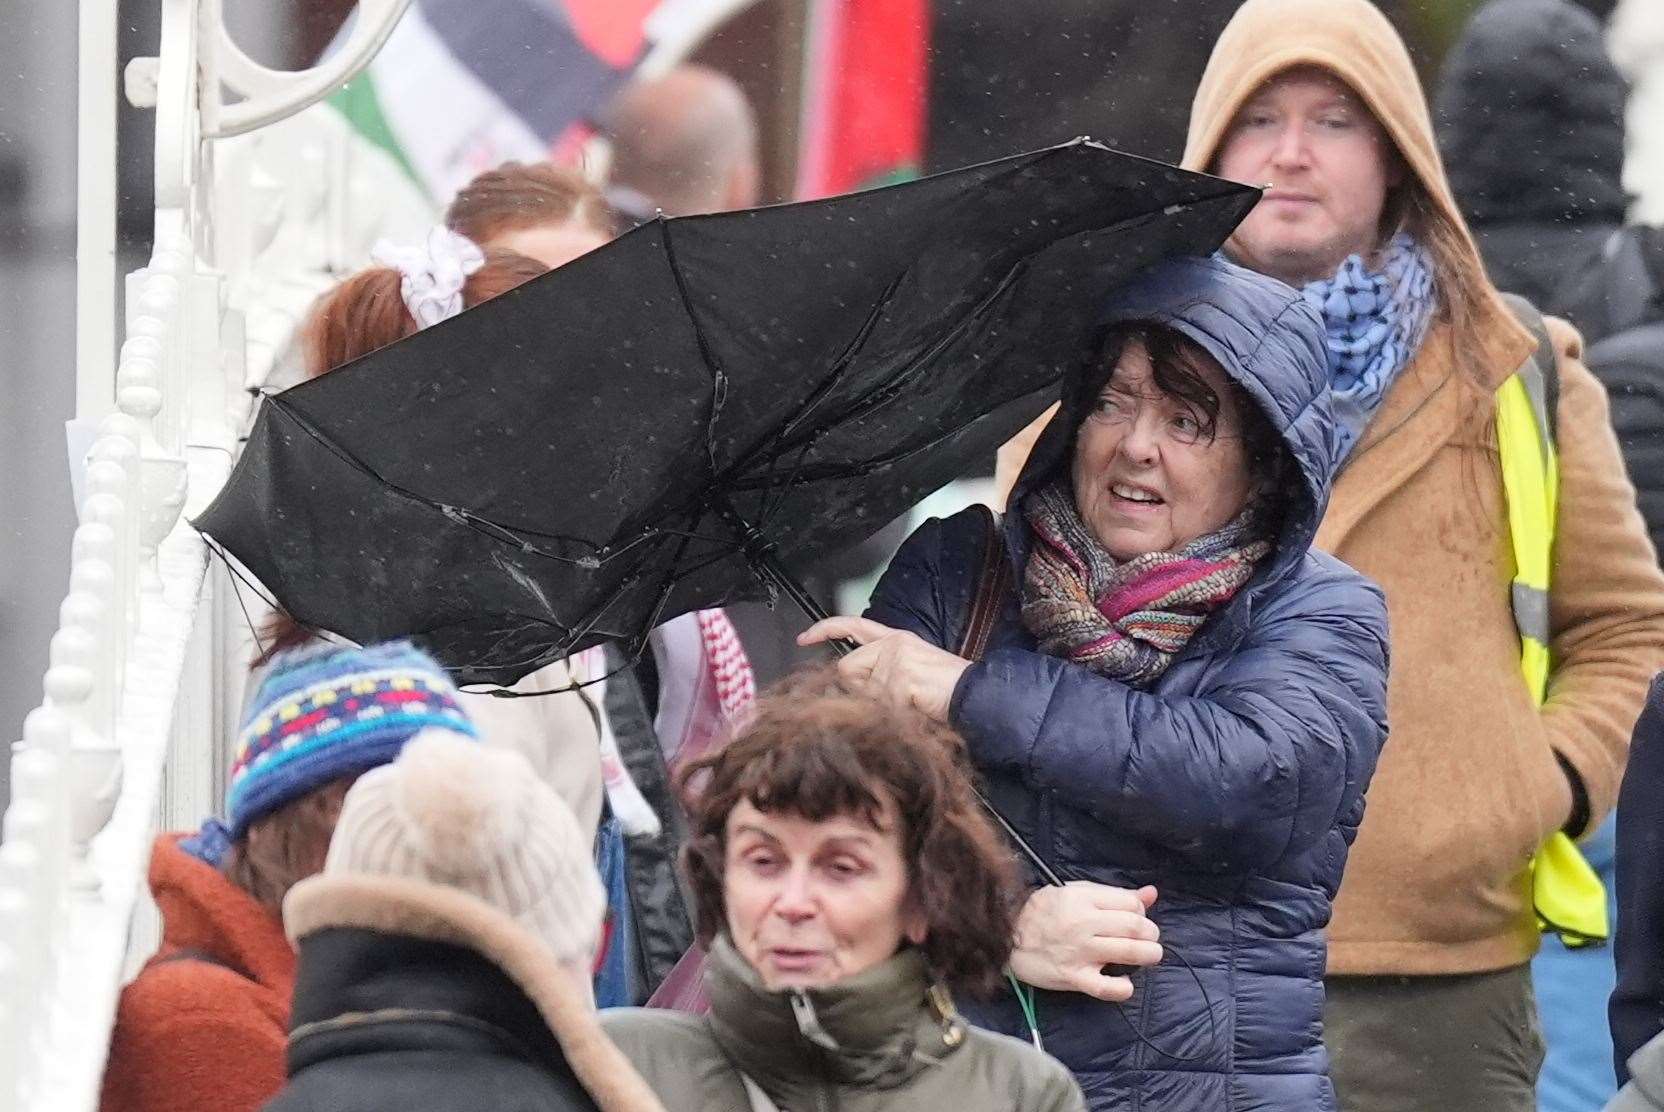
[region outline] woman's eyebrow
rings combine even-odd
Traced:
[[[774,834],[762,828],[752,824],[739,824],[734,831],[735,836],[748,833],[764,839],[772,843],[778,844],[779,840]]]
[[[822,845],[827,848],[837,848],[847,844],[853,844],[864,848],[873,844],[877,836],[875,831],[873,834],[861,833],[855,833],[832,836]]]
[[[1324,95],[1315,103],[1319,111],[1338,107],[1356,111],[1363,109],[1363,103],[1355,94],[1346,89],[1340,88],[1333,88],[1326,91]]]

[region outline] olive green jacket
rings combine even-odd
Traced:
[[[705,1017],[648,1009],[619,1009],[601,1013],[605,1030],[657,1093],[669,1112],[745,1112],[753,1107],[741,1073],[748,1075],[782,1112],[866,1112],[879,1109],[940,1109],[955,1112],[1085,1112],[1081,1091],[1062,1065],[1023,1042],[970,1027],[955,1013],[945,993],[933,992],[923,959],[916,951],[906,950],[876,968],[821,990],[771,992],[724,938],[714,941],[705,974],[713,1012]]]

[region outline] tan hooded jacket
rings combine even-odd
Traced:
[[[1605,392],[1581,362],[1582,339],[1563,321],[1550,320],[1562,389],[1558,412],[1561,490],[1551,600],[1553,676],[1546,708],[1535,709],[1521,676],[1508,587],[1514,572],[1492,420],[1495,390],[1533,350],[1533,342],[1487,282],[1479,281],[1461,327],[1441,313],[1412,363],[1400,374],[1338,477],[1316,546],[1339,556],[1385,588],[1392,631],[1388,742],[1368,793],[1366,817],[1348,863],[1330,931],[1329,971],[1336,974],[1450,974],[1507,968],[1529,961],[1539,942],[1530,901],[1528,866],[1537,845],[1569,819],[1574,797],[1556,754],[1574,768],[1587,796],[1593,826],[1613,807],[1631,732],[1651,677],[1664,663],[1664,584],[1610,425]],[[1369,0],[1246,0],[1216,43],[1193,105],[1184,166],[1210,170],[1236,112],[1268,79],[1294,66],[1317,65],[1346,81],[1374,111],[1425,192],[1470,273],[1480,274],[1478,256],[1445,181],[1422,88],[1400,37]],[[1049,412],[1000,452],[1001,491],[1008,491]],[[1442,271],[1435,279],[1445,291],[1456,284]]]
[[[1316,543],[1380,583],[1387,593],[1392,631],[1388,742],[1368,796],[1366,817],[1345,874],[1330,934],[1330,973],[1447,974],[1499,969],[1526,962],[1538,945],[1526,869],[1537,845],[1569,819],[1573,795],[1556,755],[1576,770],[1595,822],[1613,806],[1632,727],[1652,675],[1664,662],[1664,585],[1611,429],[1604,391],[1580,361],[1581,339],[1564,322],[1550,321],[1563,389],[1558,409],[1561,485],[1551,605],[1553,676],[1546,708],[1535,709],[1522,679],[1508,587],[1514,571],[1492,421],[1495,390],[1533,349],[1529,337],[1487,283],[1476,289],[1464,328],[1443,313],[1388,394],[1341,473]],[[1209,169],[1237,110],[1268,78],[1297,65],[1321,66],[1351,85],[1379,119],[1461,248],[1478,260],[1445,181],[1422,89],[1400,37],[1368,0],[1247,0],[1220,37],[1195,98],[1184,164]],[[1435,276],[1447,292],[1455,283],[1442,271]]]

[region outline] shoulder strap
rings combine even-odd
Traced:
[[[1558,407],[1560,384],[1556,354],[1543,315],[1532,302],[1518,295],[1504,292],[1503,299],[1515,316],[1531,333],[1538,346],[1516,372],[1521,378],[1552,449],[1558,442]]]
[[[1540,312],[1522,298],[1504,295],[1510,308],[1538,337],[1538,348],[1497,391],[1496,428],[1511,545],[1516,567],[1511,596],[1515,621],[1522,640],[1522,666],[1528,686],[1539,703],[1545,698],[1550,670],[1549,594],[1552,580],[1552,555],[1558,507],[1558,475],[1554,416],[1559,386],[1554,357]]]
[[[1005,557],[1002,534],[997,516],[987,506],[978,506],[985,528],[983,549],[964,629],[958,648],[958,655],[967,660],[979,661],[984,654],[1011,577],[1009,562]]]

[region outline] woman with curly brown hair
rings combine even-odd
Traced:
[[[791,677],[759,702],[756,714],[727,748],[688,767],[690,839],[683,858],[699,909],[698,935],[709,950],[710,1016],[636,1010],[604,1013],[607,1031],[673,1111],[838,1107],[849,1112],[880,1108],[951,1108],[959,1112],[1083,1110],[1081,1091],[1060,1065],[1020,1041],[972,1028],[959,1017],[948,988],[982,989],[997,982],[1010,951],[1015,910],[1013,865],[975,801],[954,733],[907,706],[858,694],[830,668]]]

